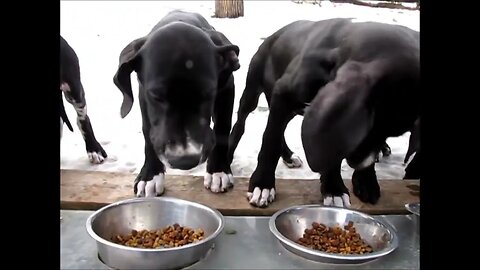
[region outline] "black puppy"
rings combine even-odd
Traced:
[[[234,78],[232,73],[240,67],[238,62],[239,48],[231,43],[223,34],[217,31],[199,14],[175,10],[169,13],[155,26],[149,34],[133,41],[124,48],[120,55],[119,66],[113,82],[121,91],[124,97],[121,109],[121,118],[125,117],[131,110],[133,103],[133,96],[130,78],[131,72],[136,71],[139,85],[139,100],[142,118],[142,126],[145,142],[145,162],[138,176],[134,182],[134,191],[137,196],[150,196],[161,195],[164,190],[164,181],[165,165],[178,169],[186,170],[195,167],[208,159],[204,185],[214,193],[226,191],[233,183],[230,165],[227,161],[228,143],[234,99]],[[211,118],[214,124],[213,132],[210,127]]]
[[[275,171],[278,159],[285,149],[283,135],[288,122],[297,114],[305,114],[302,126],[302,140],[308,163],[312,170],[321,174],[321,191],[325,205],[350,206],[349,192],[341,178],[341,162],[346,157],[348,165],[355,169],[353,176],[353,192],[363,202],[376,203],[381,194],[374,170],[375,157],[388,137],[398,136],[409,130],[418,116],[419,72],[419,33],[405,27],[378,23],[354,23],[349,19],[331,19],[317,22],[307,21],[297,21],[282,28],[266,39],[252,59],[250,65],[245,89],[241,99],[238,118],[242,119],[254,109],[261,89],[271,95],[269,102],[270,111],[256,168],[250,179],[247,196],[252,205],[264,207],[275,199]],[[402,108],[407,104],[411,107],[406,114]],[[231,139],[237,137],[233,129]]]
[[[77,113],[77,124],[84,139],[86,145],[86,149],[90,162],[97,164],[102,163],[107,156],[107,154],[95,137],[89,117],[87,114],[87,106],[83,86],[81,82],[79,60],[74,50],[65,40],[61,35],[60,38],[60,109],[60,137],[62,137],[63,126],[64,122],[73,133],[73,128],[66,114],[63,102],[63,94],[68,102],[73,105]]]

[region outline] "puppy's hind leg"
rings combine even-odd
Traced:
[[[303,163],[299,156],[292,151],[287,144],[285,139],[285,135],[283,133],[282,140],[282,152],[281,156],[284,163],[287,167],[292,168],[300,168],[303,164]],[[268,104],[270,108],[271,94],[272,93],[269,93],[265,92],[265,96]],[[297,114],[293,113],[288,117],[288,122],[290,122],[296,115]]]
[[[236,123],[234,125],[229,137],[228,161],[230,165],[233,160],[234,153],[237,147],[240,140],[244,133],[246,120],[248,116],[252,111],[256,109],[258,103],[259,97],[262,92],[258,76],[253,70],[253,64],[252,67],[248,72],[245,90],[244,90],[240,100]]]

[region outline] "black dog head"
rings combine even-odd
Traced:
[[[308,163],[313,170],[322,173],[326,172],[342,162],[345,157],[349,165],[356,169],[369,166],[375,161],[375,155],[378,151],[382,141],[378,140],[367,139],[374,124],[374,113],[366,105],[370,93],[372,80],[362,70],[360,66],[353,62],[344,64],[337,72],[335,80],[328,83],[319,91],[305,112],[302,128],[302,139]]]
[[[134,70],[137,74],[140,90],[140,99],[145,132],[145,122],[148,127],[149,136],[158,157],[168,162],[173,168],[184,169],[190,169],[205,161],[215,142],[210,123],[214,109],[216,94],[223,85],[219,85],[226,70],[229,78],[232,71],[237,69],[239,49],[236,45],[215,43],[209,34],[197,27],[182,22],[174,22],[152,31],[148,36],[134,40],[121,51],[119,67],[113,81],[123,94],[123,102],[121,108],[121,118],[125,117],[131,110],[133,103],[133,99],[130,76]]]
[[[314,98],[309,107],[305,111],[302,127],[302,139],[308,163],[313,170],[323,173],[341,163],[344,158],[352,169],[361,169],[371,166],[375,161],[377,154],[388,137],[399,136],[411,128],[418,114],[418,103],[415,98],[418,92],[418,68],[413,65],[404,64],[397,61],[386,61],[380,60],[367,63],[361,63],[353,61],[347,61],[338,69],[335,79],[324,86]],[[401,112],[404,105],[409,104],[411,108],[408,112]]]

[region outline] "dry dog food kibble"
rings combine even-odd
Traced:
[[[156,230],[143,230],[139,231],[133,230],[128,235],[114,235],[111,239],[112,242],[131,247],[154,249],[163,248],[179,247],[202,240],[204,236],[204,232],[201,228],[194,230],[187,227],[183,227],[178,224],[175,224],[170,226]]]
[[[301,239],[297,240],[298,244],[317,250],[323,251],[328,253],[349,254],[361,254],[374,252],[373,251],[372,247],[367,244],[363,241],[357,232],[351,220],[343,229],[340,227],[330,227],[313,221],[311,229],[306,229]]]

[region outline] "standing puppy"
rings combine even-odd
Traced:
[[[239,48],[231,43],[223,34],[217,31],[199,14],[180,11],[171,11],[157,24],[147,36],[136,39],[126,46],[121,53],[117,72],[114,77],[114,82],[123,94],[124,99],[121,108],[121,118],[125,117],[130,111],[134,101],[130,78],[131,72],[136,71],[139,85],[139,100],[142,118],[142,126],[145,142],[145,162],[134,183],[134,193],[138,196],[152,196],[161,195],[164,190],[164,181],[165,165],[178,169],[186,170],[195,167],[208,159],[204,185],[214,193],[225,191],[234,184],[230,166],[227,161],[228,143],[234,99],[234,78],[232,73],[240,67],[238,62]],[[213,132],[210,127],[211,118],[214,124]]]
[[[89,117],[87,114],[87,107],[84,90],[80,78],[80,70],[78,57],[73,49],[65,40],[61,35],[60,38],[60,109],[60,136],[62,136],[64,122],[73,133],[73,128],[66,114],[63,102],[62,92],[68,102],[73,105],[77,113],[77,124],[84,139],[86,145],[86,149],[90,162],[97,164],[102,163],[107,156],[107,154],[95,137]]]
[[[374,168],[376,156],[388,137],[398,136],[410,129],[418,116],[419,74],[419,33],[405,27],[371,22],[354,23],[349,19],[330,19],[321,21],[296,21],[280,29],[265,40],[251,60],[247,76],[246,87],[241,98],[236,126],[242,132],[246,115],[255,108],[261,91],[269,92],[269,115],[258,157],[258,164],[250,179],[247,196],[252,206],[265,207],[275,199],[275,171],[279,157],[286,154],[284,133],[289,121],[297,114],[304,115],[302,126],[302,140],[308,164],[312,170],[321,174],[321,191],[325,205],[350,206],[350,195],[341,177],[341,163],[344,158],[354,170],[353,179],[353,193],[363,202],[376,203],[381,195]],[[236,145],[237,132],[234,127],[231,137],[230,158]],[[411,108],[405,113],[403,109],[406,103]]]

